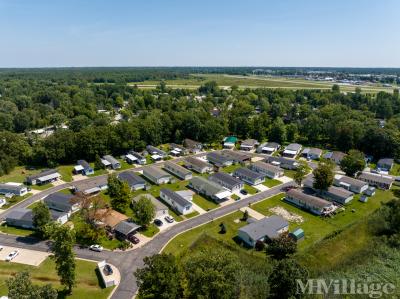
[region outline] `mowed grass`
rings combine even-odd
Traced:
[[[4,224],[0,225],[0,232],[3,233],[12,235],[23,236],[27,236],[34,235],[35,231],[34,230],[26,229],[10,226],[7,225],[7,224]]]
[[[253,195],[259,192],[257,189],[252,186],[245,184],[244,183],[244,188],[242,188],[248,192],[248,194]]]
[[[229,166],[228,166],[221,169],[222,171],[230,174],[234,172],[237,169],[241,168],[243,166],[239,164],[234,164]]]
[[[228,244],[236,246],[239,248],[241,248],[235,241],[237,234],[237,230],[247,224],[245,221],[240,221],[243,215],[243,213],[239,211],[232,213],[190,230],[179,235],[170,241],[163,251],[163,252],[178,255],[182,253],[194,244],[198,238],[204,234],[206,234],[216,239]],[[221,234],[219,224],[224,223],[227,229],[225,234]]]
[[[28,193],[23,196],[13,196],[12,198],[6,199],[7,203],[8,204],[2,205],[4,206],[0,209],[6,209],[24,200],[32,195],[32,193]]]
[[[32,189],[42,191],[50,188],[54,186],[53,184],[49,183],[48,184],[40,185],[34,185],[30,186]]]
[[[57,167],[58,171],[61,175],[61,179],[66,182],[70,182],[74,179],[72,177],[74,166],[72,165],[65,165]]]
[[[33,283],[38,285],[51,284],[59,290],[62,291],[63,287],[60,285],[58,276],[55,269],[55,264],[52,258],[48,257],[41,265],[37,267],[14,263],[9,263],[0,261],[0,294],[7,294],[7,289],[5,281],[16,273],[22,271],[27,271],[31,273]],[[101,284],[96,273],[96,263],[77,259],[76,262],[76,271],[77,285],[70,296],[64,296],[60,293],[59,298],[77,299],[84,298],[88,298],[107,299],[113,288],[102,288]]]
[[[298,228],[302,228],[305,233],[305,239],[299,243],[299,249],[303,250],[313,244],[322,240],[328,235],[341,230],[365,218],[379,208],[381,204],[390,201],[394,196],[392,190],[387,191],[377,190],[376,195],[370,198],[369,203],[362,203],[358,201],[360,195],[356,195],[351,203],[345,206],[345,211],[339,213],[330,218],[323,218],[302,210],[282,200],[284,197],[284,192],[272,197],[264,200],[258,203],[251,205],[251,208],[266,216],[274,214],[268,209],[279,206],[292,213],[301,216],[305,220],[301,223],[289,222],[289,230],[292,231]]]
[[[202,209],[207,210],[205,211],[211,210],[219,206],[218,205],[218,204],[201,196],[197,194],[196,193],[193,197],[193,202],[197,205],[201,207]]]
[[[281,77],[253,76],[252,75],[246,76],[237,75],[215,74],[192,74],[189,78],[181,79],[183,78],[172,80],[164,80],[168,87],[173,88],[179,88],[196,89],[201,85],[208,81],[216,81],[218,85],[230,87],[235,85],[241,88],[281,88],[298,90],[296,89],[322,89],[329,90],[336,83],[330,82],[311,81],[302,79],[292,79]],[[340,85],[341,91],[354,92],[357,87],[361,88],[362,92],[368,92],[375,93],[382,91],[392,92],[394,88],[379,86],[377,85],[371,86]],[[148,81],[134,83],[130,83],[130,85],[137,85],[143,88],[154,88],[161,82],[148,80]]]
[[[264,183],[263,181],[263,185],[265,185],[267,187],[271,188],[280,184],[282,184],[281,180],[280,182],[279,180],[266,178],[265,181]]]

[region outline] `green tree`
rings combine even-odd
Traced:
[[[68,226],[61,226],[59,225],[54,227],[51,237],[53,241],[52,251],[54,255],[57,273],[59,275],[61,284],[66,287],[66,290],[70,293],[72,292],[72,288],[76,285],[76,275],[75,271],[76,267],[75,258],[75,254],[73,250],[73,247],[75,243],[75,231]]]
[[[333,169],[333,165],[332,164],[328,162],[323,162],[325,163],[320,163],[318,167],[313,171],[314,179],[313,187],[316,189],[321,190],[326,190],[332,185],[334,177]]]
[[[122,184],[122,181],[117,178],[116,174],[109,174],[108,177],[107,183],[108,187],[107,191],[110,197],[113,198],[118,196],[119,195]]]
[[[307,175],[308,169],[307,165],[303,163],[302,162],[296,170],[294,176],[294,180],[300,187],[301,185],[301,184],[306,175]]]
[[[125,212],[128,207],[130,203],[131,197],[131,191],[129,186],[127,182],[122,182],[121,188],[120,189],[117,195],[111,199],[111,204],[114,209],[123,213]]]
[[[204,298],[233,299],[239,297],[240,290],[240,264],[237,256],[227,250],[223,249],[212,248],[196,252],[188,257],[184,262],[184,270],[187,280],[187,290],[189,298]]]
[[[158,299],[177,299],[184,298],[184,289],[183,285],[184,281],[182,270],[179,266],[175,257],[170,254],[157,254],[150,257],[144,257],[144,267],[137,270],[134,274],[136,277],[139,289],[138,296],[139,299],[149,298]]]
[[[270,275],[268,281],[270,285],[270,298],[276,299],[287,298],[301,298],[304,296],[297,292],[297,279],[304,281],[308,278],[308,273],[306,269],[299,264],[293,259],[284,259],[276,262]]]
[[[353,177],[357,172],[361,171],[365,168],[366,164],[363,153],[357,150],[350,150],[348,154],[341,160],[340,165],[341,170],[344,171],[347,176]]]
[[[41,237],[45,237],[46,233],[46,227],[52,220],[51,214],[49,209],[46,204],[45,204],[41,201],[37,203],[37,205],[32,209],[33,219],[33,224],[37,231],[40,235]]]
[[[155,217],[155,207],[151,201],[151,200],[144,196],[141,196],[138,201],[133,203],[133,207],[134,219],[141,225],[147,227]]]
[[[272,125],[270,130],[269,139],[275,142],[282,143],[286,141],[286,130],[285,125],[282,119],[280,118],[276,118]]]
[[[297,244],[295,240],[288,235],[288,233],[283,233],[285,234],[281,234],[278,238],[274,238],[268,245],[266,249],[267,255],[272,257],[273,259],[280,260],[286,258],[287,258],[295,253],[297,249]]]
[[[104,166],[99,155],[97,154],[96,154],[94,162],[94,170],[97,170],[104,169]]]
[[[18,272],[15,276],[10,278],[6,280],[6,284],[8,289],[8,297],[14,299],[56,299],[58,295],[57,291],[49,284],[42,286],[37,286],[32,284],[31,278],[29,272],[23,271],[25,272]]]

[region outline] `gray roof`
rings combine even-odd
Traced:
[[[264,175],[245,167],[241,167],[243,168],[236,169],[234,172],[235,177],[236,176],[240,176],[242,175],[250,178],[254,180],[261,179],[262,179],[266,176]]]
[[[150,154],[154,154],[154,153],[158,154],[162,156],[166,156],[167,154],[166,152],[158,148],[151,145],[147,145],[146,148],[146,149]]]
[[[288,195],[295,198],[300,201],[310,204],[321,209],[332,205],[330,202],[320,198],[310,195],[303,193],[301,190],[297,189],[291,189],[286,192],[287,196]]]
[[[377,163],[377,164],[392,165],[394,163],[394,159],[390,158],[381,158]]]
[[[220,192],[226,191],[223,187],[218,184],[207,179],[201,176],[195,176],[189,181],[195,185],[201,186],[202,188],[203,189],[208,191],[208,193],[212,194],[216,194]]]
[[[219,181],[223,181],[226,185],[233,187],[239,184],[242,184],[242,182],[238,179],[224,172],[218,172],[211,175],[210,175],[208,179],[215,182]]]
[[[249,154],[241,152],[229,150],[223,150],[220,154],[232,160],[239,162],[243,162],[247,160],[250,160],[252,156]]]
[[[184,139],[183,143],[186,148],[188,148],[192,149],[198,147],[202,145],[200,142],[192,140],[187,138],[188,139]]]
[[[65,213],[67,212],[58,211],[51,209],[50,208],[50,213],[53,221],[55,221],[62,217],[69,214]]]
[[[145,157],[141,155],[141,154],[134,151],[130,151],[132,152],[128,152],[135,157],[140,160],[145,159]]]
[[[91,169],[90,164],[85,160],[79,160],[78,159],[77,164],[80,165],[85,169]]]
[[[189,157],[185,158],[185,161],[198,167],[204,168],[205,167],[212,167],[212,165],[207,162],[204,161],[200,159],[193,157]]]
[[[367,183],[363,181],[353,178],[346,176],[342,175],[344,176],[336,176],[336,179],[341,182],[355,186],[360,188],[366,185],[367,185]]]
[[[267,147],[274,148],[278,149],[280,145],[278,143],[274,142],[269,142],[264,145],[263,146],[263,147]]]
[[[168,165],[170,167],[174,170],[184,175],[188,175],[192,174],[192,172],[185,168],[180,165],[177,164],[170,161],[166,161],[164,165]]]
[[[28,180],[33,180],[49,175],[54,174],[58,172],[57,169],[46,169],[48,170],[43,170],[43,171],[37,174],[33,175],[27,177]]]
[[[149,167],[145,167],[143,171],[144,173],[148,173],[151,176],[155,178],[161,178],[166,176],[170,177],[170,175],[164,171],[159,168],[155,166],[147,166]]]
[[[110,155],[106,155],[102,157],[104,158],[102,159],[106,160],[112,164],[117,164],[120,162],[112,156]]]
[[[366,172],[362,172],[358,177],[360,179],[371,180],[376,182],[390,185],[394,181],[393,178],[386,176],[382,176],[384,175],[370,173]]]
[[[337,160],[341,161],[346,154],[342,152],[338,151],[335,151],[331,152],[327,152],[324,156],[324,158],[333,160]]]
[[[323,152],[321,149],[317,148],[305,148],[303,151],[304,155],[305,153],[309,154],[320,155],[318,156],[322,155],[322,151]]]
[[[9,190],[13,192],[19,192],[23,189],[27,187],[23,185],[18,185],[10,184],[0,183],[0,189],[7,190]]]
[[[228,162],[228,161],[232,161],[232,158],[229,158],[217,152],[210,152],[208,153],[207,154],[207,159],[211,159],[212,161],[216,161],[222,164]]]
[[[278,237],[279,235],[278,231],[289,226],[288,221],[281,217],[276,215],[271,215],[273,216],[263,218],[257,221],[251,223],[239,229],[239,231],[245,232],[246,234],[254,240],[258,240],[266,236],[271,239]]]
[[[61,210],[66,212],[70,210],[74,204],[71,199],[75,196],[71,194],[65,194],[61,192],[57,192],[55,193],[49,194],[48,196],[44,198],[44,202],[47,204],[51,204],[55,205]]]
[[[241,145],[249,146],[253,146],[252,147],[258,144],[258,141],[254,139],[247,139],[243,141],[242,140]]]
[[[126,236],[131,233],[139,229],[140,227],[139,225],[133,222],[128,220],[123,220],[125,221],[122,221],[115,226],[114,230],[121,234],[125,235]]]
[[[269,157],[266,157],[265,161],[269,163],[276,162],[282,163],[285,164],[291,164],[293,165],[298,163],[298,161],[296,160],[283,157],[271,156],[267,156]]]
[[[300,150],[302,146],[301,145],[296,143],[292,143],[292,144],[287,145],[285,149],[285,150],[289,150],[296,151]]]
[[[164,188],[160,190],[160,193],[162,193],[169,197],[172,201],[176,202],[179,206],[184,207],[190,205],[192,203],[180,195],[173,191],[169,189]]]
[[[118,177],[119,179],[128,183],[130,187],[132,187],[138,184],[145,184],[146,182],[143,178],[136,174],[132,171],[126,171],[118,174]]]
[[[155,198],[155,197],[150,194],[142,194],[133,198],[133,201],[137,202],[141,197],[145,197],[149,199],[155,207],[157,211],[168,210],[168,207],[160,201]]]
[[[354,195],[353,193],[345,189],[337,187],[331,186],[330,186],[327,191],[327,193],[334,195],[338,197],[343,198],[345,199],[350,197]]]
[[[19,220],[32,221],[33,215],[33,214],[31,209],[19,208],[18,209],[14,209],[10,211],[11,212],[7,215],[6,219],[14,219]]]
[[[282,169],[278,167],[271,164],[260,161],[257,161],[252,164],[260,168],[270,172],[277,173],[282,172]]]

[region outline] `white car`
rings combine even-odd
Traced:
[[[103,247],[101,245],[95,244],[93,246],[92,244],[89,248],[90,250],[98,252],[102,252],[103,251]]]
[[[10,261],[13,260],[17,255],[18,257],[19,251],[17,250],[13,250],[15,251],[10,252],[6,258],[6,261]]]

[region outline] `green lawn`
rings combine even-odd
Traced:
[[[60,166],[57,168],[59,173],[62,175],[61,179],[66,182],[70,182],[72,181],[72,177],[74,166],[72,165],[62,165],[64,166]]]
[[[53,184],[49,183],[48,184],[40,185],[32,185],[31,188],[35,190],[39,190],[42,191],[50,188],[54,186]]]
[[[390,170],[389,174],[395,176],[400,176],[400,164],[396,163],[394,163],[394,165],[392,169]]]
[[[381,203],[387,202],[394,197],[392,191],[387,191],[377,190],[376,195],[371,198],[367,203],[362,203],[358,201],[360,195],[356,195],[352,201],[345,207],[345,211],[341,212],[330,218],[322,218],[300,209],[281,200],[285,195],[282,193],[252,205],[251,208],[259,212],[264,215],[271,215],[269,208],[279,206],[290,212],[303,217],[304,221],[303,223],[289,223],[289,227],[290,231],[300,227],[305,231],[305,239],[299,243],[299,248],[303,249],[321,240],[328,235],[344,228],[358,221],[371,214],[381,206]]]
[[[235,200],[239,200],[240,198],[238,195],[234,194],[233,195],[232,193],[231,198]]]
[[[218,205],[218,204],[201,196],[197,194],[196,193],[193,197],[193,202],[197,205],[201,207],[202,209],[207,210],[205,211],[211,210],[219,206]]]
[[[12,198],[8,199],[7,200],[7,204],[3,205],[4,206],[0,209],[7,209],[12,206],[18,203],[31,196],[32,194],[33,193],[28,193],[23,196],[13,196]]]
[[[185,218],[188,219],[192,218],[199,215],[199,212],[195,211],[194,212],[184,215]]]
[[[121,164],[121,168],[117,170],[120,171],[121,171],[134,168],[134,165],[128,163],[123,159],[117,159],[120,163]]]
[[[145,230],[141,230],[140,233],[147,237],[151,238],[152,237],[157,234],[160,230],[156,225],[152,223],[152,224],[149,225]]]
[[[7,224],[2,224],[4,225],[0,225],[0,232],[7,234],[22,236],[27,236],[32,235],[36,232],[33,230],[20,228],[11,226],[7,226]]]
[[[244,183],[244,188],[242,188],[248,192],[248,194],[252,195],[258,193],[259,191],[257,189],[252,186],[245,184]]]
[[[94,170],[94,174],[90,175],[89,176],[89,177],[101,175],[106,174],[108,174],[108,170],[106,169],[96,169],[98,170]],[[89,163],[92,168],[94,169],[94,163],[92,162],[93,163]]]
[[[113,289],[112,287],[106,289],[101,287],[101,282],[100,282],[96,272],[96,263],[77,259],[76,262],[76,271],[77,285],[73,290],[72,295],[65,297],[60,293],[59,298],[77,299],[84,298],[107,299]],[[14,263],[0,262],[0,294],[7,294],[7,288],[5,284],[5,280],[13,275],[17,272],[24,271],[29,271],[31,274],[33,283],[41,285],[50,283],[60,291],[64,288],[59,283],[59,279],[55,269],[55,265],[53,259],[50,257],[45,260],[39,267],[30,266],[21,264]]]
[[[247,223],[243,221],[235,222],[235,220],[241,219],[243,213],[239,211],[232,213],[208,223],[190,230],[179,235],[172,239],[169,244],[165,247],[164,252],[169,253],[176,255],[180,254],[189,248],[201,235],[206,234],[218,240],[237,246],[234,239],[237,235],[237,230],[241,227],[247,224]],[[220,234],[220,229],[219,225],[223,222],[227,229],[226,234]]]
[[[280,182],[279,180],[266,178],[264,183],[262,184],[265,185],[267,187],[271,188],[280,184],[282,184],[281,180]]]
[[[296,172],[295,170],[284,170],[284,175],[291,178],[294,178],[294,176]]]
[[[242,165],[238,164],[235,164],[228,166],[221,169],[223,172],[230,173],[234,172],[235,170],[242,167]]]
[[[40,172],[40,170],[39,169],[31,170],[27,170],[25,167],[19,166],[17,167],[16,167],[8,174],[1,176],[0,177],[0,182],[15,182],[22,183],[24,182],[26,177],[30,175],[36,174]]]

